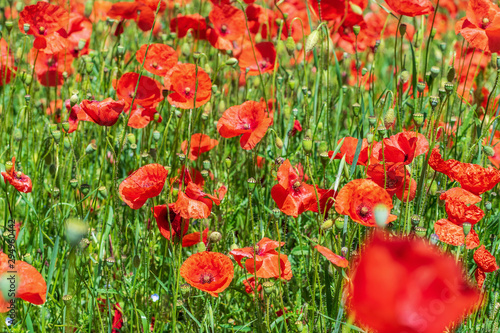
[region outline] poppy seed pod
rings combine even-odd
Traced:
[[[413,114],[413,120],[416,126],[421,127],[424,122],[424,114],[420,113],[417,113]]]
[[[200,172],[202,176],[204,179],[208,179],[209,175],[209,174],[208,170],[203,170]]]
[[[236,67],[238,64],[238,60],[236,58],[232,57],[227,60],[226,60],[225,64],[229,66]]]
[[[388,109],[384,117],[384,124],[387,129],[394,124],[396,116],[393,108],[389,108],[391,109]]]
[[[77,188],[78,184],[78,180],[76,179],[71,179],[69,182],[71,187],[74,189]]]
[[[52,131],[52,133],[51,133],[54,138],[55,141],[58,142],[60,141],[61,136],[61,132],[58,130],[54,130],[56,131]]]
[[[446,90],[443,88],[439,88],[438,93],[440,100],[444,100],[447,94]]]
[[[375,126],[377,121],[377,117],[373,115],[374,116],[369,116],[368,119],[369,125],[373,127]]]
[[[154,132],[153,130],[153,139],[156,143],[157,142],[161,139],[161,133],[159,131],[155,130]]]
[[[107,258],[106,259],[106,264],[110,269],[115,263],[115,258],[113,257],[109,257]]]
[[[357,36],[359,35],[361,27],[358,25],[354,25],[352,28],[354,34]]]
[[[210,234],[209,239],[211,243],[218,243],[222,238],[222,237],[221,233],[215,231]]]
[[[28,23],[24,23],[23,28],[24,32],[27,34],[29,32],[30,28],[30,24]]]
[[[228,167],[228,170],[231,166],[232,162],[230,158],[228,157],[227,157],[224,162],[227,169]]]
[[[411,218],[411,221],[412,225],[416,227],[417,226],[421,223],[420,222],[421,219],[419,215],[414,214]]]
[[[359,103],[355,103],[352,105],[352,109],[355,116],[358,116],[359,114],[359,113],[361,107]]]
[[[87,195],[90,191],[90,185],[86,184],[81,184],[80,189],[82,193],[82,194]]]
[[[76,105],[79,101],[78,95],[77,94],[73,94],[70,98],[70,105],[72,106]]]
[[[366,139],[368,144],[372,144],[372,143],[374,139],[374,135],[373,133],[369,133],[366,135]]]
[[[306,41],[305,48],[305,52],[308,53],[314,49],[318,42],[319,41],[320,33],[318,30],[313,30],[308,37]]]
[[[254,190],[256,185],[256,182],[255,178],[252,177],[247,180],[248,188],[250,192],[254,192],[252,191]]]
[[[10,21],[6,21],[5,23],[5,26],[8,32],[10,32],[11,31],[13,26],[13,22],[9,20]]]
[[[335,226],[337,230],[343,230],[344,226],[344,217],[338,217],[335,221]]]
[[[432,66],[430,70],[431,74],[431,76],[433,79],[437,77],[438,76],[440,72],[440,68],[436,66]]]
[[[423,227],[415,227],[415,234],[419,237],[425,237],[427,229]]]
[[[462,224],[463,231],[466,238],[468,236],[471,230],[472,225],[471,224],[471,223],[466,222]]]
[[[263,283],[262,284],[263,287],[266,294],[270,294],[274,291],[275,287],[274,287],[275,285],[273,281],[269,280],[268,280]]]
[[[86,147],[85,152],[88,155],[92,155],[97,149],[97,147],[95,143],[91,143]]]
[[[435,108],[439,103],[439,97],[435,96],[431,96],[429,100],[429,102],[432,108],[435,109]]]
[[[423,92],[424,92],[426,85],[426,83],[422,81],[419,81],[417,84],[417,88],[418,92],[422,93]]]
[[[313,145],[312,144],[312,139],[310,137],[306,136],[303,140],[302,142],[302,146],[305,153],[307,154],[311,153]]]
[[[492,208],[492,203],[490,201],[486,201],[485,204],[486,211],[487,210],[491,210]]]
[[[116,53],[118,57],[123,57],[125,53],[125,47],[121,45],[118,45],[117,48]]]
[[[450,94],[453,90],[454,86],[453,83],[449,82],[446,82],[444,86],[447,93]]]
[[[403,23],[401,25],[400,23],[399,29],[400,35],[403,36],[404,36],[407,30],[407,25]]]

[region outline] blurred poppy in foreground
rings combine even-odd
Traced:
[[[234,274],[233,264],[230,258],[221,253],[205,251],[193,254],[183,263],[180,269],[181,276],[193,287],[206,292],[215,297],[218,297],[218,294],[226,289],[232,281]]]
[[[499,266],[497,265],[495,257],[487,250],[484,245],[480,246],[474,253],[473,258],[477,266],[475,273],[476,280],[479,288],[483,288],[482,287],[486,278],[485,273],[493,272],[499,269]]]
[[[171,91],[172,93],[168,95],[167,99],[171,105],[181,109],[190,109],[199,107],[207,103],[211,99],[212,83],[208,74],[200,67],[193,64],[178,64],[171,69],[166,75],[164,80],[164,84],[167,90]]]
[[[376,332],[441,333],[448,327],[478,307],[479,292],[468,283],[461,268],[451,256],[446,255],[422,239],[411,239],[377,233],[366,245],[350,274],[351,283],[347,286],[347,308],[350,314],[354,316],[356,322]]]
[[[16,260],[14,265],[9,259],[9,257],[6,253],[0,252],[0,286],[1,290],[0,295],[0,312],[6,313],[10,310],[9,306],[12,306],[10,300],[13,298],[19,298],[36,305],[44,304],[46,300],[47,287],[44,279],[40,273],[32,266],[24,261]],[[10,287],[12,284],[17,285],[15,291]]]
[[[217,129],[220,135],[225,138],[230,138],[241,135],[240,144],[241,147],[246,150],[251,150],[257,145],[265,135],[272,122],[272,119],[268,117],[264,107],[262,104],[254,101],[247,101],[240,105],[232,106],[223,113],[217,124]]]
[[[58,53],[48,54],[41,52],[39,52],[37,56],[33,48],[30,54],[30,56],[33,62],[36,57],[35,71],[38,81],[44,86],[49,87],[53,87],[64,84],[64,79],[63,72],[70,76],[73,71],[72,67],[73,57],[71,54],[63,50]]]
[[[125,106],[124,100],[115,101],[111,98],[107,98],[102,101],[95,101],[83,100],[80,104],[81,109],[97,124],[101,126],[112,126],[118,121],[119,117],[123,110]]]
[[[190,143],[186,140],[181,143],[181,149],[185,155],[187,153],[188,145],[190,146],[190,150],[188,158],[194,161],[199,157],[201,153],[207,152],[214,148],[218,144],[218,140],[212,139],[207,135],[200,133],[196,133],[191,136]]]
[[[247,247],[233,250],[230,252],[241,268],[246,268],[249,273],[260,278],[281,278],[289,281],[293,276],[290,263],[287,256],[282,253],[278,253],[275,249],[284,245],[286,243],[272,240],[264,236],[254,247]],[[244,267],[241,262],[246,257],[245,266]]]
[[[167,240],[171,240],[175,237],[182,237],[188,230],[189,224],[188,220],[184,219],[173,211],[174,204],[172,203],[168,205],[159,205],[155,206],[152,210],[160,232]]]
[[[485,168],[477,164],[463,163],[453,159],[451,159],[444,161],[442,158],[438,148],[432,150],[428,163],[430,167],[436,171],[447,175],[452,180],[459,182],[462,188],[474,194],[479,195],[487,191],[491,190],[494,186],[500,182],[500,171],[492,167]]]
[[[316,244],[315,249],[320,253],[328,260],[333,264],[338,267],[345,268],[348,266],[348,260],[343,257],[336,254],[332,251],[324,246],[317,245]]]
[[[465,239],[467,249],[472,249],[478,247],[480,243],[479,238],[476,232],[472,228],[466,238],[462,227],[455,224],[446,219],[441,219],[434,223],[434,229],[441,242],[451,245],[456,246],[463,246]]]
[[[365,179],[356,179],[346,184],[339,192],[336,199],[335,206],[337,213],[344,215],[348,215],[352,220],[365,226],[372,227],[376,226],[374,211],[375,206],[382,204],[390,211],[393,207],[392,200],[388,192],[371,180]],[[398,217],[389,213],[387,223],[394,221]]]
[[[148,31],[152,29],[154,21],[156,8],[154,10],[142,2],[138,1],[131,2],[118,2],[113,4],[107,15],[111,18],[117,19],[123,21],[128,19],[135,20],[139,28],[143,31]],[[117,29],[118,31],[114,34],[122,34],[122,21]]]
[[[6,164],[6,171],[1,173],[4,179],[5,183],[9,183],[20,192],[25,193],[30,193],[32,190],[32,182],[30,178],[26,175],[21,172],[20,171],[16,172],[15,167],[15,162],[16,158],[12,157],[11,165],[10,169]]]
[[[174,67],[177,63],[177,55],[172,47],[165,44],[159,44],[150,44],[148,49],[148,44],[142,45],[140,49],[135,54],[137,62],[141,64],[144,63],[144,69],[151,73],[155,75],[161,76],[165,76],[170,69]],[[147,49],[147,55],[145,54]],[[144,62],[144,59],[145,55],[146,57]]]
[[[14,65],[14,59],[12,55],[7,42],[2,38],[0,38],[0,87],[4,85],[9,83],[14,76],[14,72],[12,71],[16,69]]]
[[[159,195],[164,187],[168,172],[161,164],[148,164],[135,171],[120,184],[119,188],[119,192],[122,199],[127,205],[133,209],[138,209],[142,207],[148,199]]]
[[[430,0],[386,0],[387,5],[395,12],[400,15],[411,17],[419,16],[428,14],[433,12],[434,8]]]

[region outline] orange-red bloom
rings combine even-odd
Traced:
[[[221,253],[205,251],[191,255],[182,265],[180,271],[181,276],[193,287],[206,292],[215,297],[218,297],[218,294],[226,289],[232,281],[234,274],[233,264],[230,258]]]
[[[119,187],[119,192],[122,199],[127,205],[133,209],[138,209],[142,207],[149,198],[156,197],[161,193],[167,177],[168,172],[161,164],[148,164],[136,170],[121,183]]]
[[[144,69],[151,73],[155,75],[161,76],[165,76],[170,69],[174,67],[177,63],[177,54],[173,48],[165,44],[151,44],[148,49],[148,44],[144,44],[136,53],[136,60],[142,64],[146,54],[146,58],[144,62]],[[147,50],[147,56],[146,53],[146,48]]]
[[[16,188],[19,192],[26,193],[30,193],[32,190],[32,182],[30,178],[26,175],[20,171],[16,172],[15,169],[15,162],[16,158],[12,156],[12,167],[4,172],[1,173],[4,179],[5,183],[9,183]]]
[[[365,179],[356,179],[345,185],[339,192],[336,199],[335,208],[338,213],[343,215],[347,215],[353,220],[365,226],[372,227],[376,226],[375,216],[373,211],[375,206],[382,204],[386,206],[389,211],[393,208],[392,200],[387,191],[371,180]],[[397,217],[397,216],[390,214],[388,218],[387,223],[394,221]]]
[[[484,212],[474,204],[481,202],[481,198],[461,188],[453,188],[441,194],[440,199],[445,201],[445,208],[448,215],[448,220],[460,226],[466,222],[472,225],[476,224],[480,220],[485,216]]]
[[[272,121],[268,116],[262,104],[254,101],[247,101],[242,104],[231,107],[224,112],[217,124],[217,129],[220,135],[225,138],[230,138],[241,135],[240,144],[241,147],[246,150],[251,150],[257,145],[264,136]]]
[[[255,275],[259,278],[281,278],[289,281],[293,276],[290,263],[287,256],[282,253],[278,253],[275,249],[284,245],[284,242],[279,243],[268,238],[264,237],[257,243],[255,247],[248,247],[232,250],[230,253],[241,267],[246,269],[250,274]],[[243,258],[247,258],[244,267],[241,262]]]
[[[170,31],[177,33],[177,38],[182,38],[186,36],[189,30],[193,36],[198,39],[206,39],[206,33],[207,27],[206,22],[204,17],[198,14],[186,15],[179,15],[175,18],[170,21]]]
[[[254,47],[249,43],[243,48],[241,53],[238,59],[239,61],[239,65],[243,74],[245,73],[249,76],[257,76],[261,74],[268,73],[272,73],[278,65],[276,61],[276,50],[272,42],[262,42],[254,45]]]
[[[200,67],[193,64],[178,64],[171,69],[167,74],[164,81],[165,87],[172,92],[167,98],[170,104],[178,108],[185,109],[190,109],[199,107],[207,103],[211,97],[211,89],[212,83],[208,74]]]
[[[346,16],[344,20],[345,22],[358,21],[362,20],[363,16],[362,14],[363,10],[367,7],[368,1],[366,0],[344,1],[346,0],[322,0],[319,2],[316,0],[307,0],[308,4],[314,11],[316,15],[320,20],[331,21],[339,19],[343,19],[345,15]],[[320,13],[318,4],[320,4],[321,11]],[[354,8],[357,8],[355,13]]]
[[[315,249],[320,253],[328,260],[333,264],[338,267],[345,268],[347,267],[349,263],[348,260],[343,257],[336,254],[334,252],[327,248],[316,244]]]
[[[52,87],[64,84],[64,78],[63,74],[65,71],[67,75],[71,75],[73,71],[71,65],[73,61],[73,56],[69,53],[63,50],[58,53],[48,54],[39,51],[36,57],[36,50],[33,49],[31,53],[31,58],[34,62],[35,56],[36,58],[35,71],[38,80],[43,86]]]
[[[462,188],[474,194],[479,195],[487,191],[491,190],[494,186],[500,182],[500,171],[490,166],[489,168],[485,168],[479,165],[467,163],[463,163],[453,159],[451,159],[444,161],[442,158],[438,148],[434,148],[428,162],[431,168],[448,176],[451,180],[455,180],[461,184]]]
[[[476,264],[482,271],[487,272],[493,272],[499,269],[499,266],[497,265],[495,257],[487,250],[486,249],[484,245],[481,245],[474,253],[473,257]]]
[[[245,23],[245,16],[243,11],[235,7],[228,4],[226,4],[219,6],[213,6],[212,10],[209,14],[209,19],[213,26],[213,28],[208,28],[207,35],[208,39],[212,45],[214,47],[221,50],[234,50],[233,42],[243,37],[246,30]]]
[[[145,108],[155,108],[162,99],[163,99],[161,91],[161,84],[153,79],[145,76],[141,76],[136,93],[136,85],[140,75],[134,72],[129,72],[122,75],[116,83],[116,90],[117,96],[125,101],[128,106],[130,106],[134,100],[134,105],[137,104]]]
[[[378,234],[367,243],[350,275],[351,282],[348,286],[348,294],[347,307],[349,314],[354,316],[356,322],[375,332],[442,333],[447,327],[460,319],[478,305],[479,293],[475,288],[469,285],[460,266],[456,264],[454,258],[443,253],[422,239],[411,239]]]
[[[180,217],[180,215],[176,214],[173,210],[174,203],[170,203],[167,208],[167,205],[161,205],[155,206],[152,210],[158,226],[160,233],[168,240],[173,239],[173,237],[177,237],[181,238],[185,235],[188,230],[189,225],[189,221]]]
[[[367,169],[367,175],[378,185],[386,190],[391,196],[396,195],[399,200],[404,201],[410,201],[415,198],[416,190],[416,183],[407,170],[404,164],[400,162],[396,163],[392,162],[387,162],[384,164],[378,163],[369,165]]]
[[[391,9],[398,14],[401,15],[412,17],[424,15],[431,13],[435,10],[430,0],[386,0],[386,2]]]
[[[143,31],[148,31],[152,29],[154,21],[155,16],[155,12],[149,6],[142,2],[136,1],[134,2],[118,2],[113,4],[107,15],[111,18],[122,20],[131,19],[136,21],[138,27]]]
[[[2,38],[0,38],[0,87],[4,85],[9,83],[14,76],[13,70],[15,69],[14,62],[14,58],[13,60],[11,49],[10,51],[9,46],[6,41]]]
[[[274,185],[271,190],[271,195],[280,210],[287,215],[296,217],[304,212],[313,204],[317,204],[315,191],[313,185],[306,184],[296,168],[293,167],[288,159],[279,167],[277,174],[278,184]]]
[[[218,206],[223,197],[217,197],[203,192],[201,187],[190,181],[184,192],[179,190],[178,198],[173,207],[174,212],[182,217],[187,219],[192,218],[197,219],[204,218],[208,218],[211,212],[213,202]]]
[[[374,148],[374,154],[380,162],[401,162],[404,164],[411,164],[414,158],[427,152],[429,148],[428,140],[422,134],[409,131],[404,131],[390,137],[376,144]]]
[[[113,126],[117,121],[125,106],[125,102],[123,100],[115,101],[111,98],[107,98],[102,101],[95,101],[83,100],[80,104],[81,109],[97,124],[101,126]]]
[[[69,24],[69,28],[67,32],[67,41],[69,50],[74,57],[78,57],[78,55],[84,54],[88,53],[88,47],[92,32],[92,22],[84,16],[74,12],[70,14]],[[85,42],[83,49],[80,49],[80,45],[81,41]]]
[[[33,35],[35,38],[33,46],[38,50],[43,49],[43,52],[49,54],[54,54],[63,50],[66,46],[66,29],[68,25],[69,15],[67,11],[60,7],[46,2],[39,1],[34,5],[26,6],[19,14],[18,27],[23,34],[25,25],[29,26],[28,35]]]
[[[133,128],[139,129],[147,126],[150,122],[154,120],[154,116],[159,112],[154,108],[134,108],[131,112],[131,114],[127,125]],[[159,124],[162,120],[162,118],[160,115],[158,121]]]
[[[9,259],[8,255],[2,252],[0,254],[0,280],[6,280],[14,275],[17,286],[14,297],[19,298],[36,305],[44,304],[46,300],[47,287],[44,279],[40,273],[32,266],[24,261],[16,260],[13,265]],[[8,293],[6,288],[5,292],[0,293],[0,312],[4,313],[10,311],[11,304],[8,299],[3,298],[8,295]],[[10,279],[7,283],[13,283]]]
[[[355,158],[358,143],[358,139],[353,137],[345,137],[342,145],[340,148],[340,152],[335,155],[334,159],[342,159],[345,154],[345,162],[351,166],[354,161],[354,156]],[[370,149],[370,145],[368,143],[366,139],[363,139],[361,145],[360,151],[358,156],[357,165],[361,165],[366,166],[369,159],[368,153]],[[329,158],[332,158],[334,152],[329,150],[328,154]],[[337,146],[341,141],[343,139],[338,139]]]
[[[472,249],[478,247],[480,243],[479,238],[476,232],[472,228],[466,238],[462,227],[455,224],[446,219],[441,219],[435,222],[434,229],[440,241],[450,245],[459,246],[464,245],[464,238],[465,240],[467,249]]]
[[[455,30],[456,34],[461,34],[468,43],[471,48],[477,48],[486,52],[496,52],[500,51],[500,8],[495,4],[488,0],[470,0],[467,7],[466,16],[458,21],[455,26]]]
[[[218,143],[217,139],[212,139],[207,135],[200,133],[196,133],[191,136],[191,139],[189,144],[190,150],[188,158],[192,160],[196,160],[202,153],[207,152],[214,148]],[[186,140],[181,143],[181,149],[185,155],[187,153],[188,145],[188,141]]]

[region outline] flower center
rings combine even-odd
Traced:
[[[206,272],[200,276],[200,282],[201,284],[205,284],[213,282],[215,279],[212,273]]]
[[[490,23],[489,19],[485,17],[484,19],[483,17],[482,24],[482,28],[485,29],[486,29],[486,28],[489,24]]]
[[[16,173],[16,177],[19,179],[23,178],[22,177],[22,172],[18,171]]]
[[[268,63],[266,63],[268,62],[264,60],[262,61],[261,61],[260,65],[261,69],[262,69],[266,68]]]
[[[40,27],[39,28],[39,34],[44,34],[45,30],[46,29],[42,26]]]
[[[250,129],[250,125],[249,124],[245,124],[244,123],[243,128],[246,130]]]
[[[134,92],[130,92],[129,95],[130,98],[134,98],[135,97],[135,93]]]
[[[301,183],[298,181],[296,181],[293,185],[293,189],[296,190],[301,186]]]
[[[223,34],[227,33],[227,30],[228,28],[226,24],[222,24],[220,29],[222,33],[225,33]]]
[[[152,63],[152,67],[156,69],[158,67],[158,63],[156,61]]]
[[[360,210],[360,214],[363,218],[364,217],[369,213],[369,208],[365,206],[363,206]]]

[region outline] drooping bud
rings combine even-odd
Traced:
[[[491,157],[495,155],[495,149],[490,146],[483,146],[483,149],[486,155]]]
[[[393,108],[389,108],[386,113],[384,117],[384,125],[387,129],[393,125],[395,121],[396,117],[395,112]]]
[[[85,152],[88,155],[92,155],[97,149],[97,147],[95,143],[91,143],[86,147]]]
[[[317,30],[313,30],[306,40],[305,48],[305,52],[308,53],[314,49],[317,44],[319,40],[320,34],[320,32],[316,29]]]
[[[276,136],[275,139],[275,145],[278,149],[282,149],[284,144],[283,143],[282,139],[280,137]]]
[[[285,45],[287,51],[290,56],[292,56],[296,48],[295,42],[293,38],[290,36],[286,38]]]

